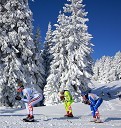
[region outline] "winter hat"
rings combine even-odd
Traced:
[[[21,80],[17,80],[18,85],[19,87],[23,86],[23,82]]]
[[[60,93],[60,95],[64,95],[64,90],[61,90]]]
[[[84,96],[88,94],[87,92],[81,92],[81,96]]]

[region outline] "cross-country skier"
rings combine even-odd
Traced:
[[[71,93],[67,90],[63,90],[61,91],[60,91],[59,95],[61,100],[64,102],[65,109],[66,111],[66,115],[63,115],[69,117],[73,117],[71,104],[72,104],[74,100],[73,101]]]
[[[90,122],[94,122],[99,123],[101,122],[99,113],[98,109],[101,104],[102,104],[103,100],[103,99],[99,97],[95,94],[91,93],[82,93],[81,95],[83,99],[83,103],[90,105],[91,113],[92,111],[93,120]]]
[[[42,93],[38,93],[35,89],[29,88],[25,88],[23,85],[22,81],[18,81],[18,87],[17,92],[21,94],[18,96],[18,94],[15,98],[16,100],[20,100],[24,102],[26,107],[27,113],[28,114],[26,118],[23,119],[23,121],[31,122],[34,121],[33,110],[33,106],[37,104],[38,102],[42,101],[43,97],[43,94]]]

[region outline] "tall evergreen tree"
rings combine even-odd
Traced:
[[[116,72],[117,80],[120,80],[121,78],[121,52],[119,50],[115,55],[113,61],[113,65],[115,68]]]
[[[96,60],[92,68],[93,69],[93,73],[94,73],[91,79],[95,81],[98,81],[99,77],[99,75],[100,71],[99,73],[100,65],[100,60]]]
[[[36,52],[39,52],[40,54],[41,50],[42,43],[41,39],[41,35],[40,28],[38,27],[35,33],[34,37],[34,41],[36,48],[35,47]]]
[[[35,60],[35,64],[37,65],[38,69],[38,70],[35,74],[36,79],[36,83],[38,86],[35,87],[38,87],[39,86],[41,90],[42,89],[43,90],[44,89],[45,81],[45,69],[43,55],[43,51],[41,50],[42,44],[41,37],[40,28],[37,28],[34,38],[35,48],[36,46],[35,51],[35,58],[34,56]],[[37,90],[39,90],[39,88],[37,88]]]
[[[14,99],[15,92],[16,86],[16,80],[19,79],[23,81],[25,86],[30,86],[33,84],[37,85],[36,84],[35,73],[37,73],[39,69],[35,63],[34,53],[35,51],[35,46],[33,42],[32,35],[32,26],[31,22],[32,18],[32,13],[29,8],[28,4],[28,0],[2,0],[0,4],[0,56],[1,60],[0,61],[0,67],[4,68],[0,71],[0,79],[2,76],[2,79],[0,83],[0,104],[3,105],[9,106],[13,106],[15,102]]]
[[[53,26],[56,26],[56,30],[54,31],[52,35],[53,35],[53,38],[51,39],[54,45],[53,46],[50,50],[50,54],[51,52],[53,56],[53,59],[50,65],[49,77],[48,75],[47,80],[47,85],[46,83],[44,90],[45,98],[45,102],[46,106],[48,104],[57,104],[59,102],[58,97],[58,93],[60,86],[60,78],[61,74],[64,69],[64,62],[65,64],[64,59],[65,61],[64,56],[64,49],[65,45],[63,45],[64,41],[64,39],[62,39],[62,35],[64,34],[65,28],[64,30],[63,25],[62,21],[63,21],[65,16],[60,12],[59,16],[58,17],[58,23],[60,24],[56,24]],[[61,54],[60,52],[61,50]]]
[[[50,64],[53,58],[53,56],[51,52],[51,48],[53,47],[53,41],[52,43],[53,33],[51,23],[52,22],[49,22],[48,27],[48,28],[45,39],[44,46],[44,54],[45,66],[46,78],[49,74],[50,68]]]
[[[106,83],[107,83],[115,79],[116,79],[115,76],[115,72],[112,66],[112,58],[113,57],[107,56],[106,55],[104,63],[102,64],[104,64],[103,69],[104,70],[100,71],[102,76],[101,77],[100,81],[102,81]]]
[[[65,4],[64,11],[66,14],[70,13],[69,20],[68,28],[67,29],[68,39],[66,43],[66,50],[68,51],[67,58],[67,66],[68,64],[67,72],[65,72],[66,80],[66,86],[70,85],[74,85],[82,87],[82,91],[87,90],[88,88],[88,84],[90,83],[90,79],[92,72],[92,67],[91,69],[92,63],[92,59],[90,55],[91,55],[92,50],[90,41],[92,37],[87,31],[88,28],[86,24],[85,24],[88,20],[88,18],[84,18],[87,16],[87,12],[85,12],[84,7],[83,3],[82,5],[82,0],[66,0],[70,2],[70,4]]]
[[[85,23],[89,19],[85,18],[87,14],[84,9],[84,5],[82,4],[82,0],[66,0],[71,3],[65,4],[64,10],[64,14],[59,13],[58,20],[58,24],[55,24],[56,28],[56,30],[52,33],[54,34],[53,41],[55,44],[52,50],[54,57],[53,62],[52,60],[50,72],[51,73],[47,79],[47,83],[45,87],[45,96],[47,97],[45,103],[47,104],[52,103],[50,104],[58,103],[58,99],[57,95],[59,90],[62,89],[66,89],[70,90],[74,97],[77,99],[77,95],[76,91],[78,90],[78,87],[81,88],[81,91],[86,91],[90,88],[88,88],[88,84],[90,83],[90,79],[92,71],[91,67],[92,63],[92,60],[90,55],[92,51],[91,45],[90,41],[92,37],[87,31],[87,27]]]
[[[121,79],[121,65],[120,67],[121,63],[121,53],[119,52],[117,52],[115,56],[112,57],[108,56],[103,56],[98,60],[96,61],[94,66],[93,69],[94,74],[92,78],[92,80],[93,80],[103,83],[107,83],[117,80]]]

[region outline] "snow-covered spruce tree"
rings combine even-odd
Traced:
[[[45,86],[44,91],[45,99],[45,103],[46,105],[51,104],[57,104],[59,101],[58,96],[58,92],[60,88],[60,78],[63,71],[64,71],[66,59],[64,55],[65,49],[64,40],[66,39],[62,38],[65,33],[63,32],[67,30],[64,29],[64,24],[66,24],[62,21],[66,18],[60,11],[60,13],[58,17],[58,24],[53,25],[56,26],[56,30],[54,31],[53,32],[53,38],[50,40],[52,40],[54,45],[53,46],[50,50],[49,50],[53,57],[52,62],[51,60],[50,67],[49,76],[47,78],[47,84]]]
[[[115,76],[115,72],[113,67],[112,66],[112,57],[108,56],[103,57],[106,59],[102,62],[103,64],[103,68],[104,69],[100,70],[100,77],[99,78],[100,82],[109,83],[111,81],[115,80],[116,79]]]
[[[35,48],[36,46],[35,50],[38,54],[38,51],[40,54],[41,50],[41,44],[42,46],[41,35],[40,28],[38,26],[34,35],[34,39],[33,39],[35,44]]]
[[[34,38],[35,48],[36,46],[35,50],[34,54],[35,52],[34,60],[35,58],[35,64],[39,70],[36,70],[38,71],[34,73],[36,74],[34,74],[36,78],[36,84],[39,85],[39,88],[37,88],[38,91],[41,87],[42,91],[44,89],[45,81],[45,69],[43,55],[43,51],[41,49],[42,44],[40,32],[40,28],[37,28]],[[36,87],[38,87],[37,85]]]
[[[28,4],[28,0],[1,0],[0,3],[0,59],[1,57],[0,63],[0,67],[4,68],[0,71],[0,78],[2,82],[0,82],[0,105],[11,106],[13,106],[15,102],[14,98],[16,85],[16,80],[19,79],[23,81],[25,83],[27,83],[27,87],[28,86],[32,84],[36,84],[36,80],[35,73],[37,73],[39,69],[38,68],[35,64],[35,60],[34,56],[35,46],[33,42],[32,35],[32,23],[31,25],[32,14],[29,8]]]
[[[93,68],[93,72],[94,74],[92,78],[95,80],[97,80],[99,82],[103,82],[104,83],[108,81],[109,73],[111,66],[111,58],[106,56],[103,56],[103,57],[96,61],[94,67]],[[98,79],[95,79],[96,78]]]
[[[48,27],[48,28],[45,39],[44,46],[43,56],[44,55],[45,66],[46,78],[47,78],[50,73],[49,74],[50,68],[50,64],[53,58],[53,56],[51,52],[51,48],[53,47],[53,43],[52,40],[53,36],[52,33],[53,33],[52,29],[51,22],[49,22]]]
[[[115,55],[113,59],[113,67],[115,67],[116,77],[117,75],[117,80],[120,80],[121,78],[121,52],[119,50]]]
[[[100,60],[96,60],[93,66],[92,65],[93,75],[91,79],[94,81],[98,81],[99,77],[99,75],[100,71],[99,73],[100,65]]]
[[[101,83],[108,83],[119,79],[118,74],[119,74],[117,68],[117,66],[119,70],[120,68],[119,64],[120,62],[120,56],[119,58],[118,53],[116,58],[116,56],[114,57],[106,56],[102,56],[102,58],[99,58],[101,59],[96,61],[94,66],[93,69],[94,74],[92,78],[92,79]]]
[[[81,89],[82,87],[81,91],[87,91],[88,89],[88,84],[90,83],[90,79],[92,72],[92,60],[91,56],[92,48],[91,49],[92,43],[91,45],[90,41],[92,37],[87,31],[88,29],[87,25],[85,24],[88,20],[88,18],[84,18],[87,16],[87,12],[85,12],[84,7],[85,6],[81,3],[84,1],[76,0],[66,0],[71,2],[69,3],[71,4],[65,4],[64,11],[66,14],[70,12],[71,16],[69,16],[70,23],[69,23],[67,28],[68,30],[68,39],[66,43],[66,50],[68,51],[67,56],[67,66],[68,64],[67,72],[65,72],[65,75],[62,79],[66,77],[66,80],[62,81],[66,86],[70,86],[69,85],[74,87],[73,85],[77,86],[76,88],[80,87]],[[64,82],[65,81],[65,84]]]
[[[90,41],[92,37],[87,31],[88,28],[85,23],[89,19],[85,18],[87,14],[84,9],[84,5],[82,4],[82,0],[66,0],[71,3],[65,5],[64,10],[64,14],[60,14],[58,17],[58,24],[54,25],[56,26],[56,30],[53,32],[54,36],[53,40],[55,44],[53,48],[53,52],[54,58],[51,64],[50,74],[48,78],[47,79],[47,83],[45,87],[45,96],[47,97],[45,101],[45,104],[53,104],[58,102],[58,98],[57,95],[59,90],[62,89],[69,89],[71,92],[75,100],[79,99],[78,98],[77,93],[78,87],[80,87],[82,91],[86,91],[90,88],[88,88],[88,84],[90,83],[90,79],[92,71],[91,67],[92,63],[92,60],[90,55],[92,51],[91,45]]]
[[[104,68],[106,57],[107,56],[103,56],[100,60],[100,62],[99,66],[100,64],[99,73],[98,81],[102,82],[101,81],[103,80],[104,76]]]

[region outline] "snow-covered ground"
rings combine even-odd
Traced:
[[[93,85],[94,90],[97,94],[101,95],[103,94],[102,91],[104,92],[104,97],[103,95],[104,101],[100,108],[99,109],[101,115],[101,119],[105,122],[103,123],[97,124],[90,122],[91,118],[92,118],[90,110],[88,105],[85,105],[81,103],[73,103],[72,107],[73,109],[74,118],[66,118],[62,116],[66,113],[65,112],[63,104],[53,106],[49,106],[35,107],[34,110],[36,122],[29,123],[27,122],[23,122],[22,120],[26,115],[26,110],[24,109],[18,109],[4,108],[0,108],[0,128],[121,128],[121,100],[119,100],[117,95],[121,89],[121,81],[117,81],[109,84],[97,84],[96,82],[94,87]],[[111,93],[111,97],[110,99],[107,93],[107,92]]]

